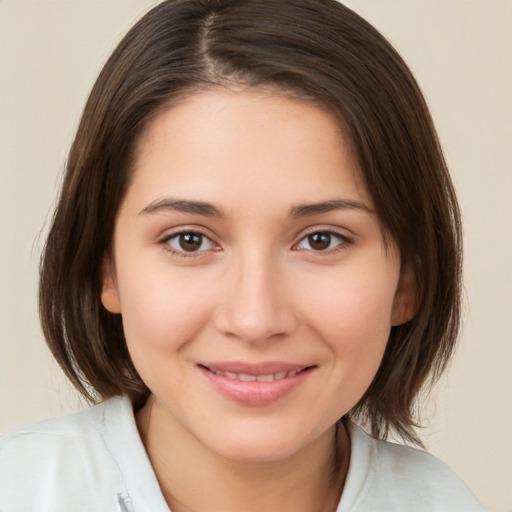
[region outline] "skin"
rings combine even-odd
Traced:
[[[314,104],[256,90],[231,91],[218,89],[193,95],[150,121],[139,141],[134,176],[117,216],[113,245],[113,261],[104,260],[102,302],[109,311],[122,314],[127,344],[135,366],[153,394],[138,415],[139,430],[164,494],[173,512],[216,510],[335,511],[348,469],[350,444],[343,425],[336,436],[336,422],[358,402],[370,384],[381,362],[391,326],[411,319],[413,288],[401,266],[399,252],[392,242],[384,247],[383,235],[351,147],[338,123],[324,110]],[[277,361],[309,368],[297,388],[267,403],[240,401],[223,394],[211,383],[201,364],[222,361],[258,364]],[[186,212],[178,201],[200,201],[214,206],[223,216],[212,215],[211,208]],[[183,250],[184,233],[202,234],[193,250]],[[330,209],[296,208],[315,203],[329,203]]]

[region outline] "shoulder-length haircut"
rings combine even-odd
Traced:
[[[42,258],[39,303],[43,329],[49,347],[72,383],[92,403],[119,394],[129,394],[137,408],[149,394],[130,359],[123,334],[122,317],[105,311],[100,300],[102,260],[110,250],[116,214],[130,181],[138,136],[150,119],[183,97],[211,87],[267,87],[313,101],[328,109],[342,124],[351,141],[385,235],[398,244],[403,264],[413,273],[417,290],[417,313],[411,321],[392,328],[382,365],[365,395],[349,414],[368,424],[374,436],[385,438],[391,429],[411,442],[420,442],[414,432],[416,399],[421,388],[437,379],[446,366],[453,351],[459,327],[461,284],[461,241],[459,209],[438,139],[425,101],[409,69],[385,38],[353,11],[333,0],[166,0],[155,7],[130,30],[108,60],[90,93],[69,157],[60,197]]]

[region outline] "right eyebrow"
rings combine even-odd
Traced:
[[[223,219],[226,218],[226,214],[219,208],[212,204],[207,202],[169,198],[163,198],[154,201],[149,204],[138,213],[140,214],[156,213],[170,211],[199,215],[209,217],[214,217]]]

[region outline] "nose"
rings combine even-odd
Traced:
[[[265,258],[256,255],[239,259],[231,265],[225,282],[219,284],[223,290],[223,299],[216,311],[215,318],[216,328],[227,336],[251,343],[258,343],[285,337],[291,335],[298,325],[298,316],[294,310],[294,303],[287,277],[280,267],[269,258]]]

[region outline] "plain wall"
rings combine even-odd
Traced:
[[[422,437],[428,448],[456,470],[490,511],[512,511],[512,409],[512,326],[508,316],[512,310],[512,6],[511,0],[351,0],[350,5],[389,37],[412,68],[430,104],[461,201],[465,224],[466,322],[459,349],[450,371],[424,408]],[[113,46],[140,15],[157,2],[146,0],[0,0],[0,433],[27,422],[73,410],[83,405],[61,375],[45,346],[38,323],[36,298],[38,260],[68,149],[90,87]]]

